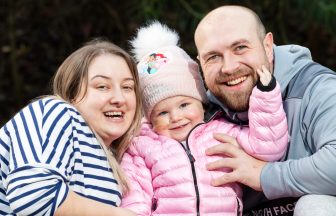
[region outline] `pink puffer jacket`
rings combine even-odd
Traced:
[[[172,139],[154,134],[149,124],[143,124],[140,137],[136,137],[122,159],[122,166],[129,178],[131,190],[122,200],[122,206],[131,209],[139,215],[188,215],[192,216],[199,215],[217,216],[241,215],[241,201],[242,194],[239,184],[232,184],[219,187],[211,186],[210,181],[228,170],[208,171],[205,167],[207,163],[220,159],[216,156],[205,156],[205,150],[209,147],[220,143],[213,138],[213,132],[224,133],[236,137],[244,150],[258,158],[269,161],[279,159],[284,154],[288,141],[287,124],[285,114],[282,108],[280,88],[277,84],[276,89],[270,92],[261,92],[255,88],[250,99],[249,120],[249,128],[237,126],[222,119],[216,119],[195,127],[187,139],[186,146]]]

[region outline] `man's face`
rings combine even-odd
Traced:
[[[265,50],[263,42],[257,32],[256,24],[249,18],[239,15],[231,15],[221,19],[211,20],[211,22],[200,26],[195,35],[195,42],[198,50],[200,63],[204,76],[205,82],[210,91],[223,103],[230,109],[236,111],[246,111],[248,108],[250,96],[253,88],[256,84],[258,79],[256,72],[257,69],[264,65],[271,71],[268,55]]]

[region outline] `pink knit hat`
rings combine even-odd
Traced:
[[[187,96],[192,97],[204,103],[207,103],[207,99],[206,92],[202,78],[200,74],[198,65],[184,50],[177,46],[179,37],[178,37],[177,33],[168,28],[168,27],[157,22],[154,22],[146,27],[143,27],[138,30],[136,38],[131,41],[133,48],[133,52],[136,58],[139,62],[137,66],[139,72],[141,93],[142,92],[145,115],[149,119],[154,106],[161,101],[170,97],[177,96]]]

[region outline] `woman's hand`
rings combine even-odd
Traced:
[[[207,170],[215,170],[221,168],[229,168],[233,171],[224,174],[220,177],[216,179],[213,179],[212,184],[216,186],[234,182],[238,182],[250,187],[258,191],[262,190],[260,182],[260,177],[262,168],[266,165],[266,162],[257,159],[247,154],[244,150],[240,148],[238,143],[236,139],[230,136],[223,134],[214,134],[215,139],[222,143],[207,149],[206,152],[207,155],[222,155],[223,158],[214,162],[207,164]]]

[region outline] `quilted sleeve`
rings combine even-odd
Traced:
[[[130,190],[122,199],[121,207],[127,208],[137,213],[137,215],[151,215],[152,204],[153,190],[151,174],[150,170],[145,160],[145,156],[143,152],[150,141],[150,139],[143,138],[139,137],[134,140],[131,145],[127,151],[124,155],[122,160],[121,165],[128,178],[128,181],[130,186]]]
[[[237,138],[238,141],[246,152],[259,159],[267,161],[274,161],[280,159],[285,153],[288,142],[288,135],[286,115],[283,108],[281,93],[279,84],[277,83],[276,87],[272,91],[264,92],[255,87],[250,98],[248,115],[249,119],[249,127],[243,127],[241,133],[238,133]]]

